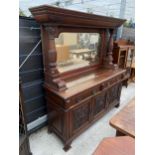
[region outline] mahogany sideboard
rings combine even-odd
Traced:
[[[113,107],[118,107],[119,106],[122,83],[126,76],[126,69],[120,69],[115,65],[113,63],[112,50],[113,52],[113,35],[115,30],[125,22],[125,20],[121,19],[90,14],[53,7],[46,5],[30,8],[30,10],[36,21],[41,24],[42,36],[43,59],[44,61],[44,73],[45,77],[44,86],[46,92],[46,96],[48,113],[48,132],[54,132],[64,143],[64,150],[67,151],[71,147],[70,145],[74,138],[81,134],[85,130],[100,118],[108,111]],[[57,59],[57,51],[55,43],[55,38],[58,38],[61,33],[66,32],[72,33],[76,32],[81,33],[98,33],[100,37],[100,41],[98,51],[98,56],[97,63],[93,64],[93,63],[87,66],[79,68],[62,73],[58,70]]]

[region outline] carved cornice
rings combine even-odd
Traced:
[[[29,9],[34,17],[38,23],[49,23],[51,22],[55,24],[67,26],[74,26],[79,27],[104,28],[115,28],[120,26],[127,20],[117,18],[109,17],[98,15],[90,14],[77,11],[69,10],[51,6],[47,5],[44,5],[35,7]]]

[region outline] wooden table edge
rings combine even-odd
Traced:
[[[127,136],[129,136],[133,138],[135,138],[135,135],[132,134],[121,129],[117,126],[114,125],[110,122],[109,121],[110,126],[111,126],[116,129],[116,132],[118,130],[119,131]]]

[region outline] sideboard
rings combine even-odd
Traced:
[[[30,8],[30,10],[36,21],[41,25],[41,29],[44,66],[44,73],[45,77],[44,86],[46,93],[46,97],[48,113],[48,129],[49,133],[54,132],[64,143],[64,150],[67,151],[71,146],[73,139],[79,135],[100,118],[113,107],[118,107],[120,103],[120,96],[123,82],[126,76],[126,69],[120,69],[117,65],[113,64],[113,35],[116,29],[123,24],[126,20],[96,15],[54,7],[46,5]],[[64,52],[66,53],[65,59],[61,56],[61,66],[57,59],[57,51],[58,47],[62,49],[61,52],[59,49],[59,55]],[[77,56],[72,55],[74,50],[79,55]],[[81,55],[80,56],[81,51],[87,51]],[[63,52],[63,47],[67,47],[65,48]],[[67,62],[65,62],[67,57]]]

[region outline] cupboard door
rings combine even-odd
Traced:
[[[71,135],[72,135],[76,132],[77,132],[89,124],[90,118],[91,108],[92,98],[89,99],[81,102],[80,105],[79,105],[70,111],[71,121]]]
[[[96,116],[104,111],[106,106],[106,92],[104,91],[100,93],[101,94],[96,95],[94,99],[93,110],[93,116]]]
[[[107,108],[112,105],[114,105],[114,104],[119,102],[120,98],[121,91],[122,85],[122,83],[119,83],[117,84],[112,87],[108,89],[106,99],[106,108]]]

